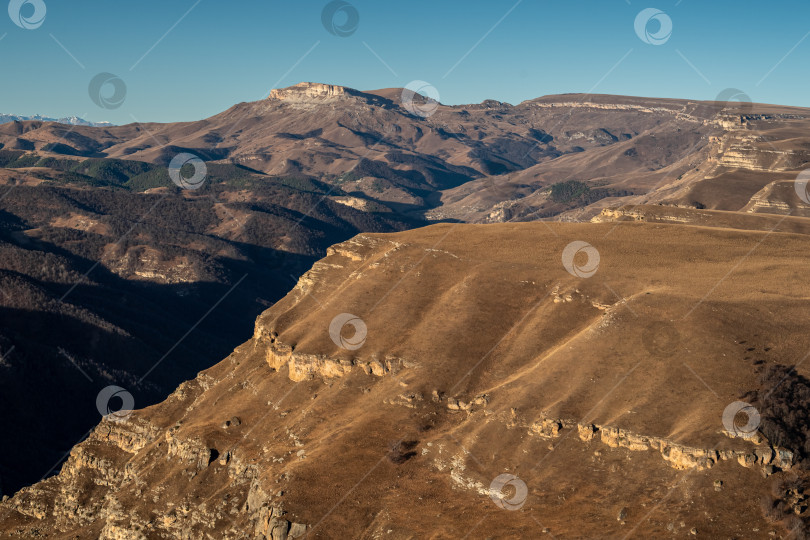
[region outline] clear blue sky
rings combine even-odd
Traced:
[[[129,2],[108,0],[44,0],[48,13],[38,29],[21,29],[0,9],[0,62],[5,77],[0,89],[0,112],[57,116],[75,115],[112,122],[193,120],[210,116],[238,102],[260,99],[271,89],[309,80],[365,89],[402,86],[417,78],[435,86],[445,104],[472,103],[488,98],[515,103],[545,94],[583,92],[703,99],[712,99],[728,87],[740,88],[757,101],[810,107],[810,37],[810,2],[743,2],[720,0],[606,0],[578,1],[524,0],[514,7],[517,0],[413,0],[409,2],[350,0],[360,17],[356,32],[344,38],[330,34],[321,22],[325,0],[248,1],[196,0],[142,0]],[[100,71],[118,75],[127,85],[126,101],[118,109],[101,109],[88,96],[88,83]],[[673,32],[663,45],[645,44],[634,31],[635,15],[648,6],[660,9],[672,19]],[[33,5],[22,6],[26,18],[33,14]]]

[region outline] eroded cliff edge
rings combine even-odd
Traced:
[[[221,538],[376,537],[463,536],[472,530],[496,534],[671,535],[684,532],[768,537],[782,530],[760,513],[758,499],[741,493],[767,493],[774,479],[802,474],[803,448],[786,447],[760,430],[750,438],[730,437],[722,422],[723,408],[746,392],[760,390],[762,366],[796,364],[801,348],[810,347],[799,323],[808,309],[795,298],[807,293],[793,254],[809,247],[803,235],[786,234],[752,254],[740,278],[699,301],[728,271],[727,261],[742,256],[761,238],[758,233],[640,223],[440,226],[392,235],[362,235],[337,246],[301,278],[292,292],[258,319],[253,338],[220,363],[179,387],[166,401],[117,421],[108,417],[74,449],[58,475],[27,488],[2,504],[2,534],[10,537]],[[569,274],[558,261],[565,245],[580,238],[598,247],[603,259],[595,276],[585,279]],[[507,472],[527,485],[526,503],[513,512],[491,499],[491,481]],[[329,327],[344,312],[363,321],[366,333],[360,346],[343,347]],[[806,510],[803,495],[785,493],[781,504],[800,517]],[[757,288],[757,271],[769,268],[769,289]],[[690,275],[680,270],[690,258],[702,261]],[[778,308],[783,318],[752,317]]]

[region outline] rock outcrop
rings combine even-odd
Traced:
[[[669,466],[679,470],[692,469],[701,470],[710,468],[720,461],[732,461],[749,468],[758,466],[767,474],[772,474],[774,467],[780,470],[790,469],[794,464],[795,454],[789,450],[775,447],[763,442],[761,435],[757,440],[762,445],[746,450],[718,450],[714,448],[697,448],[675,443],[662,437],[642,435],[618,428],[585,423],[579,423],[571,419],[553,419],[545,418],[529,426],[530,433],[543,438],[552,439],[567,435],[564,430],[574,430],[582,442],[598,441],[612,448],[625,448],[632,451],[657,451]],[[726,432],[729,437],[734,436]]]
[[[347,89],[341,86],[307,82],[304,82],[282,89],[272,89],[267,99],[275,99],[293,102],[314,99],[330,99],[339,98],[347,95]]]
[[[391,373],[396,374],[402,368],[411,365],[401,359],[391,356],[382,359],[374,358],[366,360],[354,358],[336,358],[321,354],[296,353],[291,346],[278,342],[276,337],[270,337],[269,344],[260,340],[255,343],[257,347],[266,347],[267,363],[273,371],[280,371],[286,366],[290,380],[297,382],[313,379],[316,375],[326,379],[342,377],[349,374],[356,368],[368,375],[374,375],[380,377]],[[270,331],[271,336],[276,332]]]

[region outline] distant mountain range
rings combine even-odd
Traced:
[[[57,118],[47,117],[39,115],[27,116],[0,113],[0,124],[8,123],[16,121],[33,121],[54,122],[71,125],[98,127],[113,126],[114,124],[107,122],[92,122],[76,116]]]
[[[67,129],[56,123],[0,124],[0,143],[3,149],[30,153],[16,167],[42,158],[117,159],[165,167],[178,153],[189,152],[210,163],[250,170],[266,177],[323,181],[342,204],[371,205],[372,212],[389,211],[417,219],[477,222],[531,221],[536,219],[587,220],[600,214],[602,209],[626,204],[657,203],[727,211],[784,212],[810,216],[810,210],[796,195],[791,185],[798,172],[810,166],[810,110],[757,103],[740,110],[732,103],[621,96],[571,94],[541,97],[513,105],[489,99],[479,104],[444,105],[398,88],[363,91],[327,84],[307,82],[272,91],[265,99],[236,105],[212,117],[194,122],[131,124],[100,129],[79,125]]]

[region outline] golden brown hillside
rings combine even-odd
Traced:
[[[800,525],[807,508],[803,495],[808,385],[805,360],[810,343],[806,330],[810,292],[804,270],[810,239],[805,234],[638,222],[608,222],[588,224],[535,223],[484,225],[439,225],[395,234],[364,234],[331,248],[287,296],[259,317],[253,338],[220,363],[179,387],[165,402],[120,418],[108,417],[75,449],[58,475],[20,492],[0,506],[0,529],[5,537],[87,538],[465,538],[699,537],[772,538]]]

